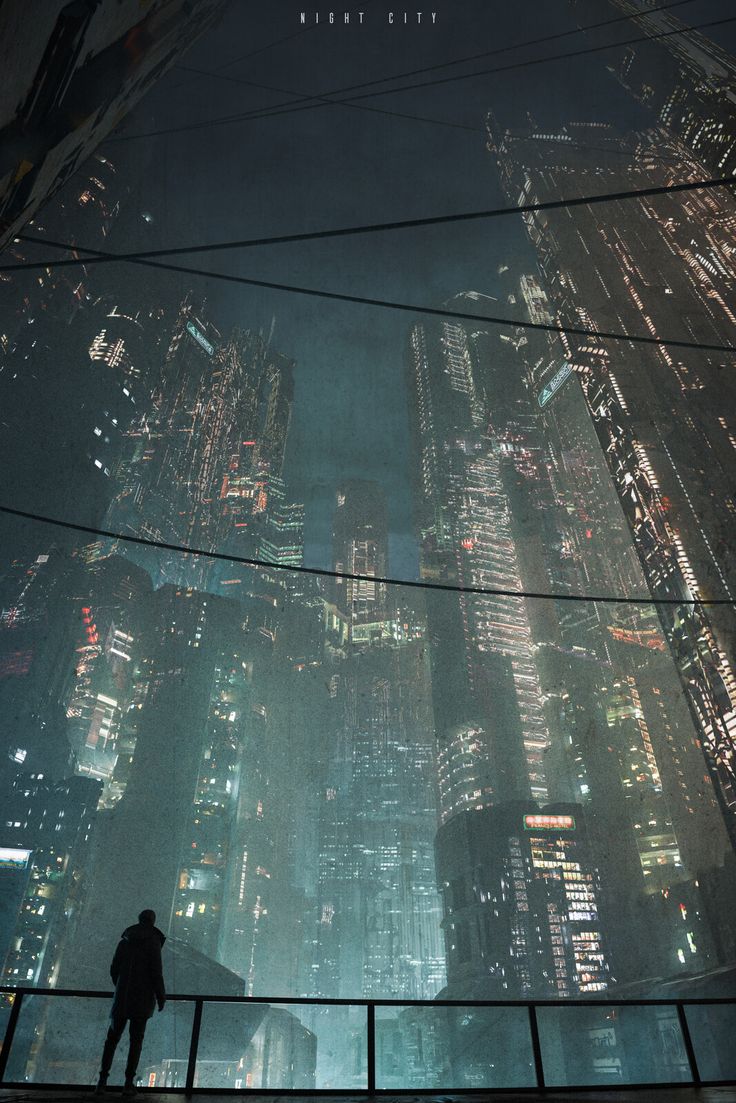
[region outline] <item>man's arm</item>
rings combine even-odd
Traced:
[[[161,945],[157,938],[153,942],[151,956],[151,971],[155,994],[159,1011],[163,1010],[165,1002],[166,996],[163,974],[162,964]]]
[[[122,958],[124,950],[123,941],[121,940],[118,944],[110,966],[110,975],[114,985],[117,985],[118,979],[120,975],[122,966]]]

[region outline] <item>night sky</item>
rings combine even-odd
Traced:
[[[485,151],[484,115],[491,106],[501,123],[524,126],[529,116],[549,129],[571,121],[606,121],[628,132],[651,122],[605,70],[605,53],[366,99],[367,106],[418,115],[447,124],[398,118],[345,106],[329,106],[133,141],[107,141],[102,150],[140,182],[111,242],[115,249],[187,244],[442,214],[505,205],[491,156]],[[364,25],[325,22],[329,7],[321,7],[321,24],[299,28],[300,4],[231,2],[221,23],[199,41],[117,130],[119,136],[184,126],[282,103],[289,95],[254,87],[252,82],[300,94],[322,93],[555,34],[577,26],[568,0],[527,0],[521,5],[493,0],[436,4],[437,22],[387,25],[388,4],[365,4]],[[268,328],[275,317],[275,347],[297,359],[296,394],[286,473],[294,492],[307,503],[307,562],[330,566],[329,537],[332,494],[339,478],[354,476],[378,480],[389,493],[393,574],[416,575],[416,547],[411,531],[403,358],[411,315],[193,279],[189,284],[208,297],[212,319],[225,330],[234,325]],[[461,290],[475,289],[499,299],[498,313],[520,316],[524,305],[509,306],[510,278],[497,275],[499,266],[510,262],[536,270],[520,220],[513,218],[189,258],[180,262],[257,278],[436,306]],[[411,79],[428,80],[635,36],[627,22],[597,32],[503,53]],[[694,24],[731,14],[725,0],[694,0],[674,13]],[[732,24],[712,31],[715,40],[731,50],[736,44]],[[198,75],[189,69],[220,73],[220,77]],[[149,225],[140,216],[144,209],[154,217]]]

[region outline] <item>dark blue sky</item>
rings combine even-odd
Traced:
[[[606,71],[602,54],[367,99],[366,104],[454,124],[409,120],[347,107],[328,106],[109,146],[108,155],[140,156],[149,164],[140,199],[155,217],[153,227],[133,221],[126,247],[154,239],[156,245],[212,241],[441,214],[504,205],[492,158],[485,149],[484,118],[489,106],[502,123],[524,125],[529,116],[548,129],[573,121],[606,121],[627,132],[649,122]],[[308,507],[307,554],[312,565],[328,566],[330,511],[335,485],[345,475],[379,480],[389,494],[393,573],[414,576],[417,554],[410,532],[403,357],[411,315],[206,281],[213,316],[223,325],[264,326],[276,317],[275,345],[297,359],[296,396],[287,474]],[[232,1],[221,24],[194,46],[181,65],[300,93],[321,93],[558,33],[577,26],[568,0],[528,0],[516,6],[497,0],[435,4],[437,24],[387,25],[387,4],[366,4],[364,26],[321,23],[299,34],[299,4]],[[496,274],[499,265],[515,261],[533,272],[534,261],[518,218],[197,257],[195,264],[250,277],[436,306],[463,288],[499,297],[499,314],[519,312],[505,302],[511,286]],[[171,72],[121,127],[121,135],[183,126],[282,103],[289,96],[229,80],[201,77],[180,68]],[[585,47],[592,39],[579,35],[411,79],[425,80]],[[726,11],[723,0],[694,0],[676,13],[689,22],[719,18]],[[607,28],[605,42],[633,36],[631,24]],[[588,17],[582,5],[580,20],[600,19],[598,4]],[[291,35],[295,36],[268,49],[262,47]]]

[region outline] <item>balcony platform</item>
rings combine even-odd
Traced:
[[[475,1094],[474,1099],[487,1099],[499,1103],[736,1103],[736,1086],[684,1087],[664,1086],[660,1088],[633,1088],[590,1090],[553,1090],[542,1092],[534,1091]],[[261,1094],[255,1091],[238,1093],[238,1097],[247,1097],[253,1103],[282,1103],[295,1098],[310,1098],[335,1101],[333,1103],[366,1103],[366,1099],[392,1103],[465,1103],[471,1096],[440,1092],[433,1094],[380,1093],[376,1096],[323,1093],[317,1092],[286,1092],[282,1094]],[[87,1090],[55,1090],[28,1087],[0,1089],[0,1103],[89,1103],[92,1099],[92,1086]],[[136,1097],[141,1103],[169,1103],[182,1092],[170,1093],[141,1090]],[[212,1103],[231,1103],[235,1093],[215,1094],[201,1095]],[[113,1103],[121,1098],[121,1087],[111,1086],[104,1098]]]

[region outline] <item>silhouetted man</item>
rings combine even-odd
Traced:
[[[162,1011],[165,1003],[165,992],[162,969],[161,949],[166,938],[155,925],[156,914],[151,910],[145,910],[140,913],[137,924],[129,927],[123,932],[111,963],[110,972],[115,988],[110,1023],[104,1047],[97,1089],[98,1094],[104,1093],[116,1048],[128,1021],[130,1039],[123,1094],[130,1097],[136,1095],[135,1080],[147,1022],[153,1014],[155,1005]]]

